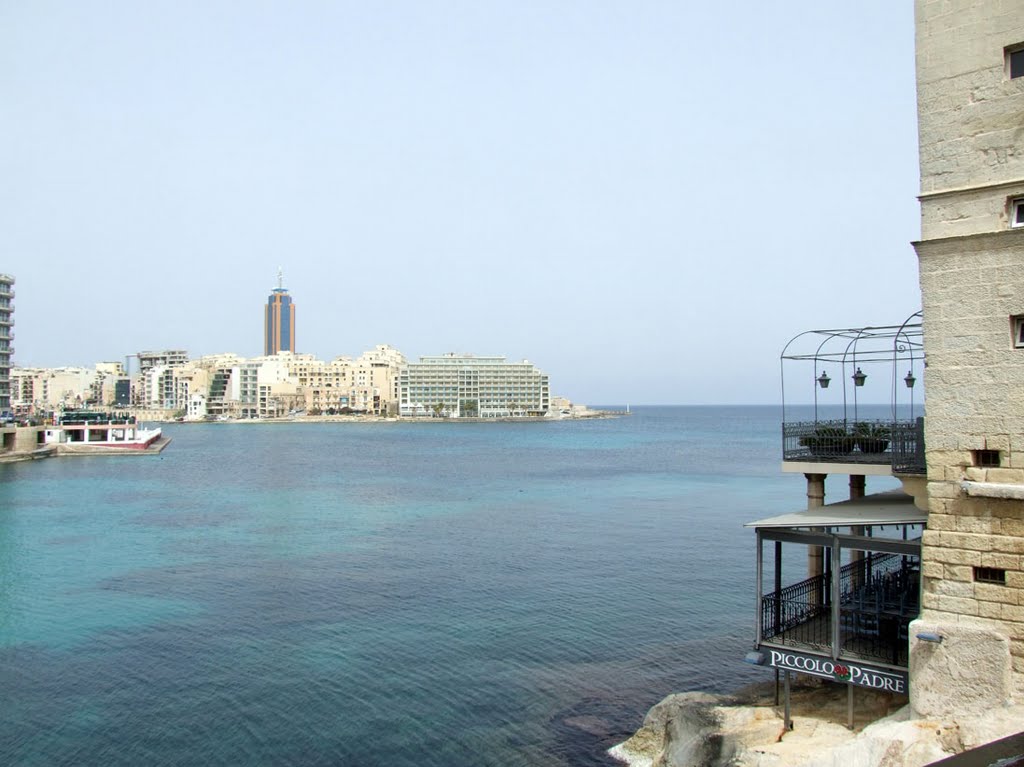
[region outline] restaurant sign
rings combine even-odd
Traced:
[[[830,658],[785,650],[763,648],[768,654],[767,665],[785,670],[789,670],[874,689],[903,694],[907,692],[908,674],[904,672],[888,669],[880,669],[849,661],[835,661]]]

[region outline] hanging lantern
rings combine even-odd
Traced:
[[[855,386],[859,387],[863,387],[867,377],[858,366],[856,372],[852,376]]]
[[[817,379],[818,383],[822,389],[827,389],[831,380],[825,371],[822,371],[821,375]]]
[[[914,388],[917,379],[913,375],[912,371],[908,371],[908,373],[904,379],[907,388]]]

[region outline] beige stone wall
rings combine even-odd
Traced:
[[[917,245],[924,316],[926,410],[925,437],[928,474],[929,519],[922,550],[922,622],[948,638],[941,644],[916,643],[911,650],[912,694],[925,709],[941,710],[941,705],[966,706],[973,690],[1006,691],[1024,697],[1024,500],[967,495],[963,482],[1024,485],[1024,349],[1014,349],[1011,316],[1024,314],[1024,229],[1010,228],[1010,199],[1024,196],[1024,78],[1008,79],[1004,49],[1024,43],[1024,18],[1019,0],[917,0],[917,71],[921,183],[922,241]],[[1005,586],[976,581],[975,567],[1005,569]],[[999,450],[999,468],[974,466],[976,450]],[[1006,656],[984,664],[977,661],[978,648]],[[929,697],[925,690],[933,681],[939,694]],[[1011,678],[999,677],[1005,667]]]
[[[963,480],[963,467],[971,465],[971,450],[988,449],[1004,451],[1004,467],[1024,468],[1024,349],[1014,349],[1011,316],[1024,314],[1024,230],[1018,229],[971,237],[918,243],[927,365],[925,375],[926,397],[926,437],[930,479]]]
[[[922,574],[923,578],[922,619],[932,622],[988,627],[1007,638],[1018,694],[1024,694],[1024,530],[1020,501],[966,498],[956,494],[956,485],[944,482],[942,487],[929,488],[955,497],[942,498],[933,493],[932,508],[924,537]],[[977,582],[974,577],[974,567],[1000,568],[1006,571],[1006,585]]]
[[[1024,230],[1006,230],[990,234],[918,243],[924,313],[926,408],[925,435],[930,513],[922,550],[922,620],[946,625],[973,625],[1007,639],[1014,679],[1010,684],[1021,697],[1024,693],[1024,501],[967,496],[962,486],[963,481],[1024,484],[1024,349],[1014,349],[1009,317],[1024,313],[1024,271],[1012,265],[1024,263]],[[1002,568],[1007,572],[1005,586],[975,582],[974,567]],[[1000,468],[974,467],[975,450],[995,450],[1000,452]],[[995,680],[977,680],[976,684],[993,685]],[[941,652],[951,656],[954,645]]]
[[[1024,17],[1018,0],[917,0],[917,73],[922,204],[922,234],[925,239],[973,234],[1008,228],[1008,199],[1024,195],[1024,145],[1021,140],[1021,127],[1024,123],[1020,105],[1024,90],[1024,78],[1007,79],[1004,49],[1024,42]]]

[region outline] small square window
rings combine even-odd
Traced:
[[[1017,45],[1005,50],[1007,71],[1009,79],[1015,79],[1020,77],[1024,77],[1024,46]]]
[[[1000,454],[998,450],[973,450],[973,462],[975,467],[990,468],[1000,467]]]

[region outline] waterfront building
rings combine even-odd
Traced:
[[[315,369],[308,370],[306,376],[300,379],[304,395],[304,406],[307,413],[311,415],[327,414],[332,415],[342,412],[349,412],[349,392],[351,377],[351,359],[347,357],[339,357],[326,364],[322,364]]]
[[[160,366],[176,367],[184,365],[188,362],[188,353],[184,350],[162,350],[160,351],[140,351],[135,355],[138,361],[139,372],[143,373],[153,368]]]
[[[11,408],[10,381],[11,360],[14,350],[12,343],[13,338],[14,312],[14,279],[11,275],[0,274],[0,414],[9,412]]]
[[[278,277],[278,286],[274,288],[269,296],[265,307],[264,328],[264,355],[271,356],[283,351],[295,352],[295,305],[287,290],[283,286],[283,276],[279,270]]]
[[[805,407],[784,408],[783,469],[805,474],[808,510],[752,523],[757,533],[757,642],[747,661],[805,673],[845,682],[856,685],[909,694],[914,716],[950,724],[1024,702],[1024,273],[1024,153],[1020,117],[1024,112],[1024,21],[1018,4],[997,0],[916,0],[916,55],[921,186],[921,238],[916,244],[923,309],[900,325],[802,333],[783,350],[783,400],[802,387],[813,390],[813,420]],[[858,413],[858,391],[880,377],[891,392],[891,417],[874,423]],[[825,479],[829,473],[849,476],[849,501],[825,504]],[[881,474],[900,478],[903,493],[866,495],[865,477]],[[807,562],[807,578],[786,584],[787,549]],[[924,383],[924,417],[915,410],[914,394]]]
[[[121,362],[101,362],[96,364],[95,373],[95,378],[92,384],[89,399],[91,403],[106,407],[129,404],[126,397],[123,402],[118,402],[118,388],[120,383],[120,390],[124,393],[128,380],[124,367]]]
[[[922,615],[911,637],[912,704],[919,715],[938,718],[986,711],[1010,701],[1024,702],[1024,272],[1024,140],[1021,129],[1024,106],[1024,20],[1019,3],[1002,0],[916,0],[916,55],[921,186],[921,240],[916,243],[923,303],[927,393],[925,427],[929,517],[922,548]]]
[[[259,358],[256,374],[256,403],[255,418],[277,418],[299,410],[305,405],[297,378],[291,374],[291,366],[294,362],[293,355],[283,352],[270,356]]]
[[[237,417],[250,419],[258,417],[259,385],[258,379],[259,363],[251,362],[244,362],[232,369],[232,398],[237,404]]]
[[[98,367],[94,369],[75,367],[47,368],[12,368],[11,373],[11,408],[16,414],[24,416],[43,414],[62,408],[77,408],[98,403],[104,377]]]
[[[150,408],[173,410],[176,406],[176,396],[173,369],[184,365],[189,361],[186,350],[162,350],[160,351],[140,351],[135,355],[139,366],[137,375],[133,377],[133,391],[132,400],[134,405]]]
[[[400,373],[406,363],[405,357],[394,348],[383,344],[363,353],[359,358],[350,363],[350,374],[351,382],[348,393],[349,405],[354,411],[378,415],[395,415],[398,411]]]
[[[205,418],[208,395],[211,389],[211,373],[206,367],[194,361],[184,366],[172,369],[175,395],[171,407],[178,417],[184,416],[194,420],[200,420]]]
[[[400,415],[410,417],[478,417],[482,418],[544,416],[548,414],[550,398],[548,376],[527,361],[509,363],[504,356],[446,355],[421,357],[419,362],[405,364],[400,370],[398,390]]]

